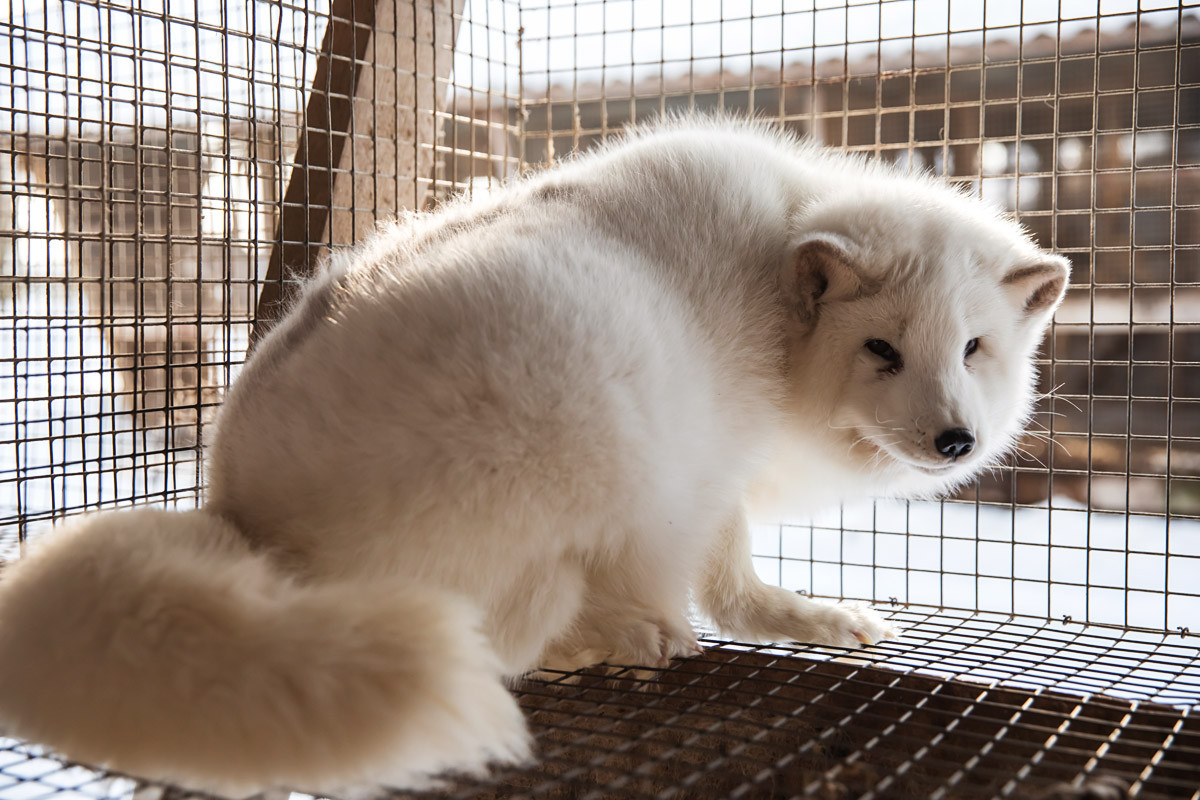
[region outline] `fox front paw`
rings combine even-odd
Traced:
[[[789,641],[848,648],[874,644],[882,640],[898,638],[900,632],[881,615],[863,603],[829,604],[815,601],[782,588],[763,584],[749,592],[710,605],[713,620],[722,633],[747,640],[769,642]]]
[[[822,612],[815,615],[819,618],[813,630],[812,638],[808,640],[797,637],[796,641],[806,641],[813,644],[852,648],[862,645],[872,645],[886,639],[898,639],[900,632],[880,614],[864,603],[848,603],[834,606],[824,606]],[[814,601],[813,606],[823,605]]]

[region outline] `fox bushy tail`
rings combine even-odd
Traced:
[[[35,543],[38,547],[0,575],[0,725],[10,734],[48,745],[72,758],[136,774],[236,792],[281,785],[321,792],[366,785],[413,786],[441,770],[478,771],[488,762],[527,758],[529,744],[521,713],[503,683],[500,668],[479,628],[479,612],[461,599],[426,587],[352,583],[303,583],[280,572],[265,556],[251,551],[233,525],[203,510],[183,512],[138,510],[90,516]]]

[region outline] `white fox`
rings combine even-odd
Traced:
[[[752,567],[744,509],[748,501],[790,495],[810,510],[862,495],[930,496],[965,481],[1006,452],[1030,412],[1036,346],[1067,285],[1068,261],[1036,248],[1015,222],[935,180],[825,151],[757,123],[692,119],[634,131],[621,142],[519,182],[483,200],[402,219],[353,252],[338,254],[252,356],[228,393],[211,446],[207,502],[195,512],[140,510],[88,516],[43,539],[0,579],[0,719],[12,733],[51,745],[77,759],[230,792],[281,786],[328,792],[351,786],[414,786],[441,770],[473,771],[530,757],[530,739],[505,680],[539,666],[574,667],[599,661],[652,666],[696,651],[688,598],[720,631],[733,637],[855,646],[895,634],[865,605],[825,605],[759,581]]]

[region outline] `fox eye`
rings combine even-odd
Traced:
[[[980,343],[979,338],[972,338],[966,345],[964,351],[964,359],[968,358],[977,351]]]
[[[901,360],[900,354],[886,341],[879,339],[872,339],[865,342],[864,347],[873,354],[889,362],[894,370],[899,367]]]

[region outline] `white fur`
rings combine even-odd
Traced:
[[[934,182],[815,149],[756,125],[704,120],[662,126],[517,184],[484,201],[403,219],[351,254],[338,255],[251,359],[228,395],[211,448],[207,505],[196,513],[128,512],[89,517],[47,540],[0,581],[0,717],[18,733],[120,769],[238,790],[278,784],[322,791],[353,784],[413,785],[435,771],[525,758],[530,748],[517,708],[501,681],[537,666],[579,666],[596,660],[656,665],[696,649],[686,614],[690,595],[720,629],[734,636],[852,646],[895,634],[865,606],[829,606],[762,583],[752,570],[743,507],[747,499],[794,495],[808,508],[866,494],[933,494],[968,478],[1006,449],[1029,411],[1033,350],[1066,282],[1066,262],[1038,251],[1017,226],[977,202]],[[976,451],[950,464],[933,449],[932,438],[948,427],[969,427],[979,436]],[[904,355],[904,370],[888,375],[863,343],[886,338]],[[964,362],[963,345],[983,336],[980,352]]]

